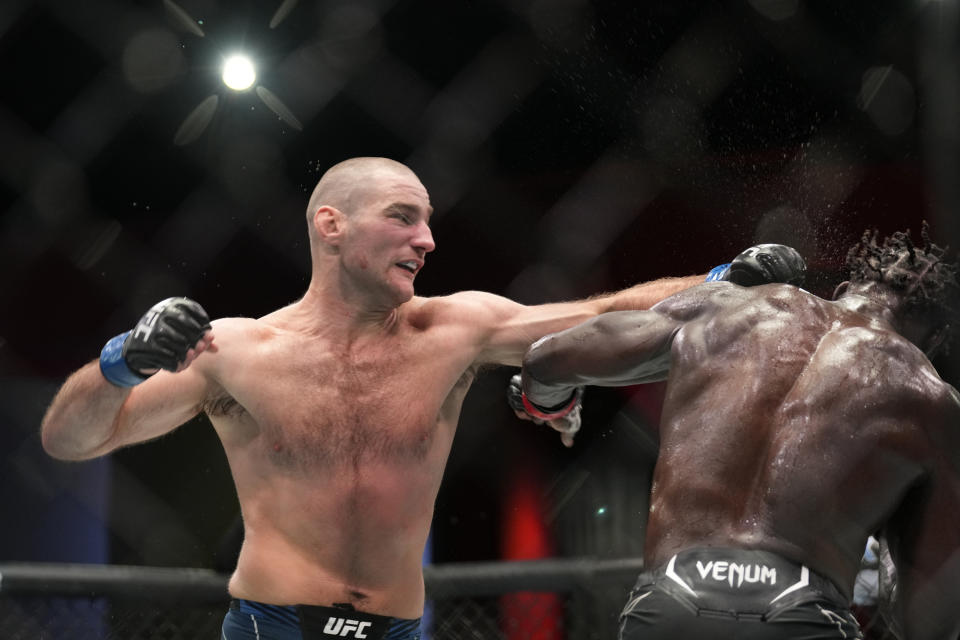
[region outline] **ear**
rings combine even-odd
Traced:
[[[849,286],[849,281],[845,281],[838,284],[833,293],[832,299],[836,300],[846,292]]]
[[[319,239],[322,241],[335,246],[339,243],[342,236],[345,225],[345,217],[341,211],[331,206],[324,205],[318,208],[313,217],[312,223]]]

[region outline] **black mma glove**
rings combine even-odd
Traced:
[[[101,352],[100,361],[101,372],[107,380],[118,386],[131,387],[145,380],[151,375],[143,372],[150,369],[163,369],[174,372],[185,359],[187,353],[211,327],[208,315],[198,303],[183,297],[165,299],[155,305],[142,317],[133,330],[119,335],[108,341]]]
[[[749,248],[738,255],[731,263],[717,266],[707,275],[706,282],[727,281],[743,286],[753,286],[771,283],[784,283],[800,286],[804,283],[806,271],[806,263],[798,252],[789,246],[778,244],[760,244]]]
[[[515,374],[510,380],[507,390],[507,398],[509,406],[515,411],[528,416],[536,422],[547,422],[552,428],[561,433],[561,439],[564,445],[568,447],[572,446],[574,437],[581,427],[580,413],[582,406],[582,398],[584,391],[584,386],[576,387],[571,397],[563,402],[553,407],[542,407],[531,402],[523,392],[520,374]]]
[[[515,374],[510,380],[507,390],[507,396],[508,404],[515,410],[526,414],[534,418],[547,421],[564,417],[581,403],[584,387],[577,387],[570,398],[552,407],[542,407],[531,402],[523,392],[520,374]]]

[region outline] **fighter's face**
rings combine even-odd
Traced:
[[[357,209],[349,214],[349,238],[342,248],[345,270],[358,284],[376,295],[387,295],[391,304],[402,304],[414,295],[414,279],[424,264],[426,254],[434,250],[435,245],[429,223],[432,212],[427,191],[414,174],[399,172],[385,172],[374,177],[370,188],[359,201]]]

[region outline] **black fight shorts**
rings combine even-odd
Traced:
[[[655,571],[641,574],[620,617],[620,640],[714,640],[721,638],[744,640],[778,640],[791,639],[814,640],[863,640],[863,635],[844,598],[832,582],[802,566],[769,552],[737,549],[707,548],[688,550],[676,555],[663,567]]]

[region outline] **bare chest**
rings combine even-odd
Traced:
[[[237,421],[247,421],[251,436],[246,445],[254,455],[266,457],[271,463],[284,468],[310,470],[370,464],[409,464],[448,450],[459,407],[466,389],[463,363],[416,343],[404,344],[390,342],[372,349],[349,351],[302,345],[285,351],[284,358],[277,359],[275,353],[250,369],[262,372],[255,376],[244,376],[231,392]]]

